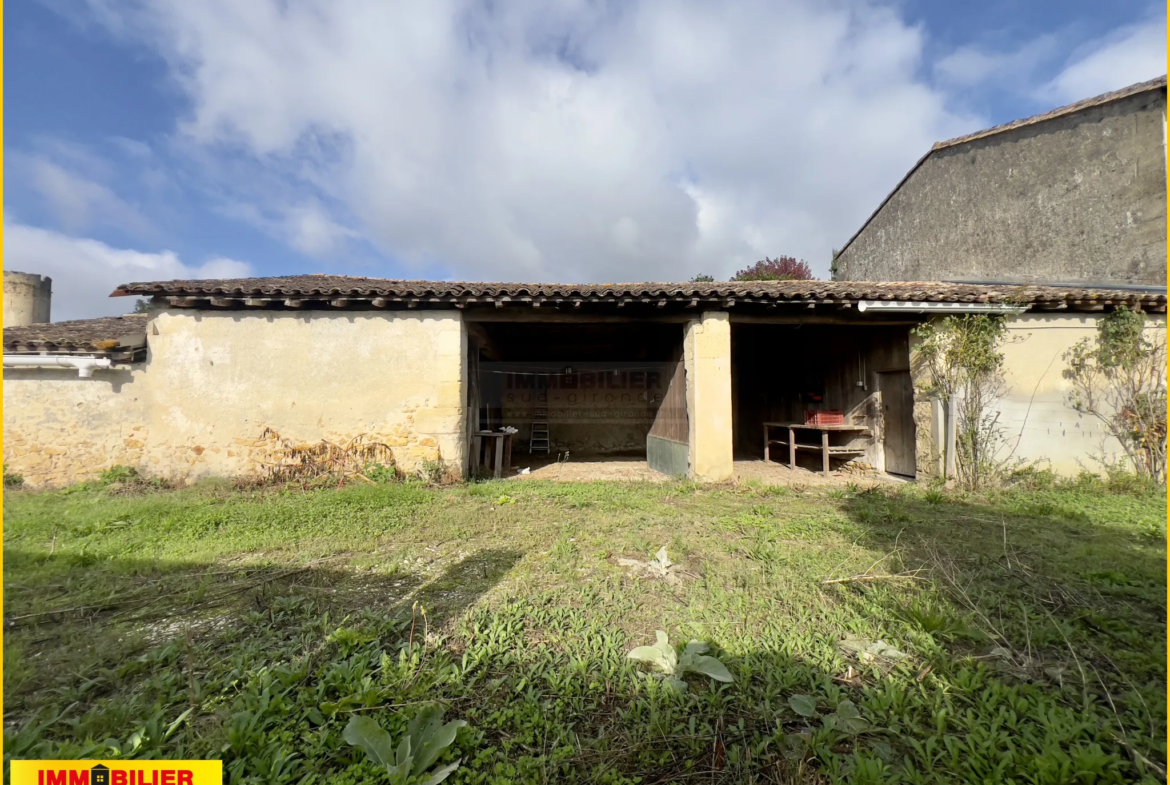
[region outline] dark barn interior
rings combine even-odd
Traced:
[[[764,456],[764,422],[804,424],[807,411],[841,411],[847,423],[864,426],[864,430],[830,431],[828,437],[834,448],[830,463],[834,469],[849,460],[863,461],[892,474],[914,475],[915,469],[913,406],[909,359],[909,326],[874,325],[774,324],[732,323],[732,384],[734,447],[736,460],[761,460]],[[800,445],[796,451],[797,466],[817,470],[821,469],[822,451],[811,448],[820,444],[821,432],[804,430],[795,434]],[[790,454],[787,443],[770,445],[770,460],[788,463]],[[787,428],[775,427],[771,438],[788,439]]]
[[[568,452],[574,459],[646,458],[646,438],[659,414],[681,357],[683,329],[680,323],[633,321],[625,322],[482,322],[469,324],[472,430],[497,430],[504,425],[518,429],[513,442],[515,455],[548,455],[555,458]],[[541,438],[547,429],[547,443]]]

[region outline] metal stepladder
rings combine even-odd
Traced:
[[[539,452],[550,453],[550,442],[548,422],[547,395],[547,377],[542,375],[537,377],[537,387],[535,391],[529,448],[529,453]]]

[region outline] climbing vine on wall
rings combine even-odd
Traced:
[[[1097,335],[1080,341],[1063,356],[1068,366],[1063,375],[1073,384],[1068,398],[1071,406],[1080,413],[1097,418],[1121,444],[1133,468],[1137,473],[1162,483],[1166,481],[1167,399],[1167,351],[1164,331],[1148,329],[1148,316],[1120,306],[1098,322]]]
[[[925,392],[941,401],[946,411],[950,411],[953,400],[955,416],[955,467],[957,479],[962,486],[971,489],[984,487],[998,479],[1004,468],[1004,459],[1000,457],[1005,440],[996,404],[1005,392],[1002,345],[1008,339],[1004,317],[991,315],[961,315],[922,325],[914,330],[919,342],[918,351],[931,376]]]

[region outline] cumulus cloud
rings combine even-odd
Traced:
[[[253,274],[251,265],[223,257],[212,258],[199,265],[187,265],[172,251],[148,252],[117,248],[92,239],[80,238],[41,228],[31,227],[5,215],[4,222],[4,265],[6,269],[33,272],[52,277],[52,321],[58,321],[122,314],[133,309],[133,299],[104,297],[122,283],[145,280],[246,277]]]
[[[140,237],[152,234],[150,221],[135,207],[125,201],[104,185],[43,155],[18,155],[13,156],[16,172],[45,202],[61,228],[71,232],[78,232],[97,226],[112,226]]]
[[[1075,53],[1059,74],[1040,90],[1041,96],[1053,98],[1061,103],[1070,103],[1160,76],[1167,72],[1167,26],[1165,14],[1160,14],[1141,24],[1124,27],[1082,48]]]
[[[826,4],[810,0],[736,0],[726,3],[640,1],[630,3],[442,0],[420,3],[379,0],[204,0],[143,0],[130,4],[88,0],[110,31],[148,43],[164,57],[192,106],[180,129],[194,147],[244,157],[268,178],[278,174],[284,185],[240,200],[261,203],[262,214],[284,216],[279,228],[287,245],[313,255],[329,255],[358,232],[390,257],[423,273],[440,268],[473,279],[585,280],[680,279],[702,271],[723,276],[768,254],[806,257],[824,277],[832,248],[843,243],[931,142],[984,126],[987,119],[954,113],[944,94],[921,81],[924,31],[868,0]],[[324,197],[306,211],[305,188]]]

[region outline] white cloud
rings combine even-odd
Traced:
[[[109,188],[75,171],[70,170],[42,155],[17,155],[13,156],[18,173],[44,200],[61,227],[70,232],[77,232],[98,226],[112,226],[141,237],[150,235],[153,231],[149,220],[136,208],[119,197]]]
[[[1165,14],[1160,14],[1141,24],[1122,28],[1101,39],[1081,48],[1068,62],[1060,73],[1041,89],[1040,94],[1063,103],[1070,103],[1151,79],[1167,73],[1167,30]]]
[[[377,0],[205,0],[143,0],[134,6],[90,0],[112,31],[146,40],[165,57],[193,106],[181,129],[197,147],[249,158],[258,171],[283,176],[288,188],[269,192],[262,213],[285,216],[281,235],[290,246],[314,255],[331,254],[354,227],[389,256],[425,271],[439,265],[460,277],[559,280],[680,279],[700,271],[726,275],[766,254],[803,256],[826,276],[830,249],[843,243],[931,143],[982,126],[985,120],[948,111],[944,95],[920,81],[924,31],[867,0],[828,4],[807,0],[606,4],[569,0],[550,4],[533,0],[492,4],[455,0],[418,3]],[[344,216],[320,210],[297,213],[306,187],[344,205]]]
[[[1004,88],[1027,91],[1029,84],[1034,84],[1036,71],[1055,55],[1059,48],[1060,43],[1056,34],[1046,34],[1023,42],[1017,46],[1001,49],[975,44],[960,47],[937,61],[934,65],[934,74],[939,81],[949,86],[967,88],[993,81],[1000,90]]]
[[[133,308],[133,298],[106,298],[121,283],[146,280],[247,277],[253,274],[251,265],[224,257],[214,258],[198,266],[184,264],[174,252],[165,250],[155,253],[116,248],[95,240],[80,238],[24,224],[4,216],[4,268],[38,273],[52,278],[52,321],[60,321],[126,313]]]

